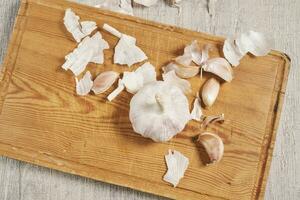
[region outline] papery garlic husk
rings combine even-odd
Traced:
[[[170,71],[174,70],[179,77],[181,78],[185,78],[185,79],[194,77],[195,76],[199,73],[200,69],[198,66],[185,66],[172,62],[162,68],[165,74],[166,73]]]
[[[271,41],[261,33],[253,31],[249,31],[242,34],[238,37],[236,38],[235,42],[240,51],[243,55],[249,52],[254,55],[257,56],[264,56],[268,54],[271,50]]]
[[[186,80],[179,78],[176,74],[174,70],[173,70],[163,74],[162,75],[164,82],[168,83],[177,87],[184,93],[187,94],[191,92],[192,91],[190,82]]]
[[[94,80],[92,89],[95,94],[99,94],[103,93],[109,89],[117,79],[119,77],[119,73],[112,71],[107,71],[98,75],[96,79]]]
[[[149,58],[145,55],[145,54],[140,48],[136,46],[136,39],[133,37],[122,33],[118,31],[118,30],[107,24],[103,24],[103,29],[109,32],[115,36],[120,38],[120,39],[115,48],[114,61],[115,64],[128,65],[129,67],[136,63],[137,63],[141,62]]]
[[[183,130],[190,118],[189,106],[187,98],[181,90],[177,87],[168,83],[161,81],[157,81],[148,84],[142,88],[135,94],[131,100],[130,105],[130,111],[129,117],[133,127],[134,131],[157,142],[162,142],[170,140],[174,136]]]
[[[220,87],[220,83],[214,78],[210,78],[210,79],[206,81],[202,89],[202,100],[205,105],[205,106],[210,107],[213,105],[216,100],[219,93]]]
[[[83,96],[87,95],[90,91],[93,86],[92,76],[90,72],[88,70],[81,80],[78,81],[77,77],[76,79],[75,77],[76,85],[76,91],[78,95]]]
[[[92,33],[92,31],[96,29],[97,27],[95,22],[89,21],[84,21],[80,23],[79,20],[80,18],[69,8],[65,10],[64,23],[66,28],[72,35],[77,42],[80,42],[82,38],[86,37],[87,36]]]
[[[203,146],[209,158],[209,162],[206,164],[213,164],[217,163],[222,159],[224,151],[224,145],[222,139],[217,135],[212,133],[206,132],[199,135],[197,141],[198,142]]]
[[[217,122],[224,122],[225,118],[225,116],[223,112],[221,115],[207,116],[205,118],[201,125],[203,128],[206,128],[209,124]]]
[[[197,93],[197,95],[195,99],[193,104],[193,108],[191,114],[191,119],[197,121],[202,121],[202,118],[203,114],[201,104],[201,100],[199,96],[199,93]]]
[[[164,174],[163,180],[170,183],[175,187],[177,186],[181,178],[183,178],[184,174],[188,167],[189,163],[189,159],[186,157],[181,153],[175,150],[170,150],[170,148],[167,155],[165,155],[165,159],[167,166],[168,170],[165,175]]]
[[[155,5],[158,1],[159,0],[133,0],[135,3],[148,7]]]
[[[125,88],[124,83],[123,84],[122,79],[119,79],[118,82],[118,86],[113,92],[108,95],[107,99],[110,101],[114,100]]]
[[[206,61],[202,68],[204,71],[212,73],[218,76],[224,80],[228,82],[231,82],[233,78],[233,71],[230,65],[226,60],[226,59],[218,57],[219,58],[213,58]]]
[[[235,43],[235,41],[233,39],[229,38],[225,40],[223,48],[223,52],[225,57],[229,62],[230,63],[234,66],[238,66],[240,63],[240,61],[245,54],[246,53],[241,53],[241,52]]]

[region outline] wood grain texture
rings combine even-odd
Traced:
[[[290,1],[289,3],[276,1],[264,1],[263,5],[258,2],[254,7],[251,2],[247,3],[243,1],[233,1],[229,5],[222,1],[215,2],[211,0],[209,7],[210,14],[207,14],[205,2],[197,1],[190,1],[184,4],[182,15],[178,17],[176,9],[169,8],[162,4],[154,8],[148,9],[136,8],[135,14],[148,18],[199,30],[225,35],[230,35],[251,28],[274,34],[277,39],[276,42],[277,49],[284,49],[295,54],[290,53],[295,63],[298,63],[297,57],[295,61],[294,59],[299,51],[298,47],[299,41],[296,36],[296,31],[300,29],[296,25],[296,15],[297,1]],[[297,199],[299,196],[299,188],[297,188],[297,183],[296,166],[300,161],[296,159],[297,153],[294,149],[298,138],[294,131],[300,130],[296,120],[296,114],[299,110],[296,106],[299,101],[299,97],[297,93],[300,90],[295,82],[290,98],[290,104],[286,103],[286,107],[291,106],[288,113],[295,113],[288,115],[286,112],[284,119],[290,121],[283,126],[285,131],[292,134],[279,134],[281,145],[286,148],[288,153],[282,150],[282,156],[279,152],[277,159],[275,152],[275,162],[278,160],[275,166],[275,175],[270,175],[274,180],[269,187],[274,189],[267,193],[267,198],[274,199],[274,198],[283,199]],[[42,188],[53,188],[50,183],[45,183],[42,181],[43,185],[37,184],[38,181],[43,179],[43,175],[36,179],[28,173],[28,179],[23,179],[16,176],[9,176],[10,173],[3,173],[6,178],[12,184],[4,184],[7,191],[12,191],[6,188],[14,187],[15,183],[21,185],[18,190],[15,187],[14,191],[19,191],[19,197],[24,199],[24,193],[28,194],[27,198],[30,199],[30,195],[28,191],[35,191],[32,195],[42,195],[39,197],[56,198],[51,196],[42,196],[50,193]],[[298,69],[292,68],[292,77],[291,81],[296,81],[296,78],[299,73]],[[27,192],[22,188],[30,181],[37,187],[28,188]],[[85,194],[80,189],[73,199],[84,199],[81,194]],[[64,189],[58,191],[62,194],[73,186],[63,186]],[[266,27],[266,22],[259,20],[263,16],[269,20]],[[4,192],[5,198],[18,199],[11,196]],[[254,11],[259,11],[257,16],[251,16]],[[120,199],[126,199],[126,196],[114,196]],[[15,170],[14,173],[22,173],[22,170]],[[136,198],[135,193],[134,195],[127,198]],[[280,181],[281,179],[286,180],[295,180],[293,181]],[[276,31],[269,29],[270,27],[274,27]],[[278,13],[285,13],[286,15],[278,15]],[[298,98],[294,102],[295,94]],[[295,23],[284,23],[290,21]],[[288,12],[278,12],[288,10]],[[286,173],[281,173],[284,169]],[[122,188],[120,193],[125,190]],[[106,196],[104,198],[108,198],[111,196]],[[11,161],[13,164],[17,162]],[[28,172],[24,171],[25,175]],[[192,10],[196,12],[190,12]],[[25,166],[31,166],[26,164]],[[46,169],[41,169],[47,171]]]

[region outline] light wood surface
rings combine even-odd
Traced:
[[[6,159],[3,159],[4,165],[5,166],[1,172],[1,176],[6,177],[2,183],[5,190],[1,195],[4,195],[4,200],[5,198],[12,199],[35,199],[39,198],[60,199],[64,196],[70,195],[69,196],[70,199],[83,199],[90,198],[88,199],[103,197],[103,199],[108,199],[110,198],[115,199],[119,199],[136,198],[141,195],[140,199],[155,198],[150,196],[135,192],[130,191],[125,193],[126,189],[122,188],[118,188],[119,192],[115,197],[114,190],[110,188],[117,188],[114,186],[110,186],[105,185],[104,188],[98,188],[99,183],[94,183],[94,181],[87,180],[88,183],[80,184],[78,183],[86,181],[83,179],[63,174],[57,172],[35,167],[31,167],[31,165],[25,164],[16,163],[16,161],[9,160],[5,163]],[[149,15],[148,18],[152,18],[154,20],[159,17],[163,18],[163,13],[161,16],[156,14],[157,12],[161,13],[165,12],[170,9],[170,12],[164,14],[171,15],[175,17],[164,18],[163,20],[170,20],[169,23],[173,23],[177,20],[178,25],[185,26],[189,28],[194,29],[198,26],[202,27],[202,31],[214,32],[223,34],[234,34],[232,33],[241,31],[242,30],[234,29],[230,30],[228,27],[232,27],[232,24],[223,24],[217,21],[223,20],[227,20],[220,17],[216,19],[218,15],[216,11],[220,5],[225,5],[224,2],[218,1],[218,4],[214,4],[214,2],[210,0],[210,9],[211,16],[206,16],[207,13],[204,13],[206,7],[204,2],[189,1],[183,8],[182,16],[176,16],[176,10],[168,8],[162,4],[160,8],[161,10],[153,8],[146,10],[139,8],[136,13],[138,15]],[[297,197],[297,186],[296,182],[289,188],[288,192],[282,191],[282,187],[278,189],[277,194],[271,192],[266,194],[272,199],[274,195],[279,199],[287,198],[292,199]],[[194,21],[189,17],[187,17],[193,13],[187,12],[191,8],[197,8],[201,11],[198,18]],[[241,5],[237,5],[234,8],[234,3],[228,7],[224,6],[219,8],[221,13],[225,15],[225,14],[232,13],[225,9],[239,8]],[[291,179],[297,180],[296,176],[293,177],[293,173],[296,168],[292,168],[284,175]],[[275,8],[286,5],[280,5],[274,1],[271,3],[262,6],[266,6],[269,5],[271,10],[269,13]],[[271,181],[273,179],[278,182],[282,176],[272,176],[271,172]],[[217,29],[222,30],[222,25],[227,27],[228,31],[223,33],[220,31],[218,32]],[[281,134],[281,140],[285,141],[291,136]],[[273,182],[275,183],[269,187],[274,188],[280,187],[281,182],[277,183]],[[288,168],[292,166],[286,166],[288,163],[280,163],[283,161],[279,160],[279,164],[284,166]],[[295,157],[293,162],[289,162],[288,164],[296,166],[297,159],[296,161]],[[275,167],[275,171],[282,172],[277,163]],[[53,174],[60,178],[55,179],[55,178],[49,180],[48,175],[53,178]],[[42,174],[35,176],[37,169]],[[58,196],[53,195],[57,189],[61,192],[55,195]],[[296,15],[296,12],[290,12],[290,15]],[[277,41],[276,39],[277,45],[281,42],[284,44],[284,41]],[[291,76],[296,78],[295,71]],[[255,23],[259,23],[259,21],[253,21],[255,29]],[[294,112],[298,111],[291,108],[290,111]],[[251,26],[250,21],[249,24],[246,28],[250,28]],[[289,145],[287,151],[289,148],[293,148],[293,145]],[[205,23],[207,27],[214,26],[213,28],[209,28],[205,27]],[[185,24],[188,22],[183,22],[190,20],[189,24]],[[265,27],[261,27],[261,30],[265,30]],[[296,123],[295,120],[288,123]],[[8,170],[9,166],[15,166]],[[77,186],[72,186],[70,182],[76,185]],[[297,30],[297,26],[292,27]],[[266,30],[267,32],[273,32],[270,30]],[[72,190],[72,194],[67,193]],[[243,23],[239,22],[241,27]],[[250,16],[251,12],[247,11]],[[245,21],[250,19],[244,18]],[[178,19],[182,19],[181,23]],[[294,140],[293,136],[290,140]],[[199,7],[194,6],[199,4]],[[274,32],[278,34],[283,34],[281,33]],[[19,176],[14,175],[19,173]],[[291,184],[293,183],[288,182],[287,184]],[[18,185],[17,190],[15,185]],[[297,127],[292,130],[295,131]],[[240,13],[244,14],[241,10]],[[291,156],[297,156],[295,155],[288,155]],[[200,22],[200,18],[203,19]],[[205,20],[209,20],[206,23]],[[295,49],[297,43],[295,43]],[[293,67],[291,72],[293,73]],[[296,117],[295,115],[290,117]],[[280,131],[279,133],[279,139],[280,137]],[[90,195],[96,195],[94,196],[88,196]],[[8,9],[5,10],[7,13]],[[73,180],[80,179],[77,181]],[[238,12],[236,9],[235,12]],[[215,25],[219,23],[219,25]],[[276,153],[275,158],[276,160]]]

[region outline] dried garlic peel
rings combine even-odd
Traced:
[[[225,115],[222,113],[221,115],[211,116],[206,116],[201,126],[204,128],[206,128],[209,124],[217,122],[224,122],[225,118]]]
[[[131,100],[130,105],[130,112],[129,117],[133,127],[134,131],[157,142],[162,142],[170,140],[174,136],[178,133],[182,131],[187,123],[190,119],[190,115],[188,101],[186,97],[181,90],[177,87],[168,83],[160,81],[156,81],[146,85],[142,88],[135,94]]]
[[[92,89],[95,94],[100,94],[108,90],[113,84],[117,79],[119,77],[119,73],[112,71],[106,71],[97,76],[98,77],[94,80]]]
[[[202,98],[203,102],[207,107],[211,107],[213,105],[216,100],[219,93],[220,88],[220,84],[215,78],[211,78],[203,85],[202,92]]]
[[[191,78],[195,76],[199,73],[200,69],[198,66],[188,66],[186,67],[172,62],[167,65],[168,66],[163,67],[163,72],[166,73],[171,71],[174,70],[179,77],[182,78]]]
[[[134,37],[124,34],[120,33],[119,31],[107,24],[104,24],[103,29],[120,38],[119,42],[118,43],[115,48],[114,61],[115,64],[128,65],[129,67],[136,63],[137,63],[141,62],[149,58],[145,55],[145,54],[140,48],[136,46],[136,40]]]
[[[228,82],[231,82],[233,78],[233,71],[229,63],[223,58],[212,58],[205,62],[205,63],[202,67],[204,71],[212,73],[218,76],[224,80]]]
[[[246,54],[242,54],[239,49],[236,45],[234,40],[230,38],[229,38],[225,40],[223,48],[223,52],[226,59],[234,66],[238,66],[240,63],[241,58]]]
[[[203,114],[201,104],[201,100],[199,96],[199,93],[197,93],[197,95],[195,99],[193,104],[193,108],[191,114],[191,119],[197,121],[202,121],[202,118]]]
[[[155,5],[158,1],[159,0],[134,0],[135,3],[148,7]]]
[[[167,72],[162,75],[163,77],[164,82],[168,83],[177,87],[184,93],[187,94],[191,92],[191,85],[189,81],[179,78],[176,74],[174,70]]]
[[[165,155],[165,159],[167,166],[168,169],[166,173],[163,178],[163,180],[170,183],[175,187],[177,186],[180,180],[180,179],[184,177],[184,174],[188,167],[189,163],[189,159],[186,157],[181,153],[175,150],[171,151],[170,149],[167,155]]]
[[[86,21],[79,23],[79,16],[77,16],[70,8],[65,10],[64,23],[66,28],[73,36],[76,41],[80,43],[81,39],[87,36],[93,32],[97,27],[95,22],[90,21]]]
[[[86,95],[90,92],[92,87],[93,87],[93,82],[91,78],[92,77],[90,72],[88,70],[81,80],[78,81],[77,77],[76,79],[75,77],[76,83],[76,91],[78,95],[82,96]]]
[[[217,135],[212,133],[206,132],[201,134],[200,134],[197,141],[198,142],[203,145],[207,154],[209,158],[209,162],[206,164],[214,164],[218,162],[222,159],[224,151],[224,145],[222,139]]]
[[[124,84],[120,78],[118,81],[118,86],[112,93],[108,95],[107,99],[110,101],[111,101],[117,97],[125,88]]]
[[[63,65],[62,68],[66,70],[70,69],[74,74],[76,76],[77,76],[84,71],[86,67],[89,62],[93,62],[99,64],[103,64],[104,60],[104,57],[103,50],[109,48],[108,44],[104,39],[103,41],[102,36],[99,31],[96,34],[91,37],[86,37],[78,46],[74,51],[70,53],[65,57],[66,61]]]

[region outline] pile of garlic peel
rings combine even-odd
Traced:
[[[145,62],[134,71],[125,71],[121,79],[119,72],[107,71],[99,74],[93,82],[91,73],[85,69],[89,63],[104,64],[104,50],[109,48],[109,44],[103,39],[99,30],[93,36],[89,36],[97,27],[95,22],[89,21],[79,22],[79,17],[70,9],[66,9],[64,21],[65,27],[79,44],[76,49],[65,57],[66,61],[62,67],[66,70],[71,70],[75,76],[76,86],[76,93],[80,96],[88,95],[92,91],[96,94],[101,94],[105,92],[118,80],[118,87],[106,97],[110,102],[125,90],[133,95],[130,104],[129,118],[135,132],[156,142],[166,142],[182,131],[190,120],[199,121],[203,130],[211,123],[225,121],[224,114],[212,116],[204,115],[201,101],[207,107],[211,107],[216,101],[221,89],[221,79],[225,82],[231,82],[234,76],[232,66],[237,66],[244,55],[250,53],[256,56],[265,56],[270,50],[270,43],[261,33],[250,31],[242,34],[236,38],[225,40],[223,48],[225,58],[219,57],[209,59],[209,52],[212,48],[211,44],[200,47],[196,40],[184,48],[184,54],[173,59],[163,68],[162,81],[156,79],[157,75],[155,68],[150,62]],[[133,66],[148,59],[146,55],[136,44],[136,38],[120,32],[108,24],[104,24],[103,29],[120,39],[115,48],[114,64]],[[187,168],[189,163],[188,158],[177,151],[170,151],[165,157],[168,169],[163,179],[176,187]],[[224,145],[222,140],[217,134],[205,131],[199,134],[197,142],[203,146],[209,158],[208,164],[218,163],[222,159],[224,151]],[[187,96],[192,92],[190,83],[187,79],[200,75],[201,79],[203,71],[217,76],[208,79],[203,85],[201,95],[197,93],[191,113]],[[86,70],[82,78],[77,78]]]

